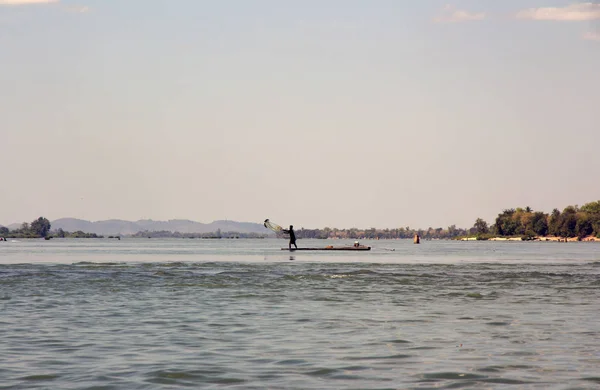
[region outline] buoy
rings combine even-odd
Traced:
[[[420,244],[420,238],[418,234],[415,234],[414,239],[414,244]]]

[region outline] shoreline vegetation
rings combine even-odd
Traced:
[[[562,212],[555,208],[550,214],[533,211],[530,207],[502,210],[491,225],[479,217],[470,229],[458,228],[454,225],[444,228],[413,229],[407,226],[395,229],[359,229],[355,228],[345,229],[330,228],[318,229],[299,229],[295,231],[297,239],[354,239],[371,240],[412,239],[417,236],[425,240],[500,241],[546,241],[551,242],[600,241],[600,200],[580,206],[567,206]],[[5,227],[0,227],[0,235],[3,239],[12,238],[104,238],[104,236],[81,231],[69,232],[60,229],[52,231],[49,219],[40,217],[29,224],[24,222],[19,229],[10,230]],[[184,233],[168,231],[142,231],[129,235],[113,235],[106,237],[112,239],[121,239],[121,237],[142,238],[229,239],[262,239],[273,237],[273,234],[226,232],[217,231],[209,233]]]
[[[19,228],[11,230],[5,227],[0,226],[0,241],[17,238],[22,239],[38,239],[43,238],[47,240],[55,238],[87,238],[102,239],[106,236],[81,231],[69,232],[62,229],[51,230],[51,224],[49,220],[43,217],[40,217],[31,223],[23,223]],[[116,235],[109,235],[105,238],[119,240],[123,237],[138,238],[176,238],[199,239],[261,239],[268,238],[269,234],[229,232],[222,232],[219,228],[216,232],[204,233],[185,233],[166,231],[141,231],[137,233],[128,235],[114,234]]]
[[[296,238],[329,239],[413,239],[416,235],[421,239],[430,240],[495,241],[546,241],[551,242],[600,241],[600,201],[594,201],[581,206],[567,206],[562,212],[555,208],[550,214],[535,211],[530,207],[503,210],[496,218],[492,225],[478,217],[473,226],[467,230],[452,225],[445,229],[441,228],[415,229],[408,227],[393,229],[333,229],[329,228],[308,230],[302,229],[296,231]]]
[[[562,242],[585,241],[600,241],[600,200],[579,206],[567,206],[562,212],[555,208],[550,214],[534,211],[529,207],[505,210],[496,217],[494,224],[488,227],[487,223],[478,217],[469,233],[456,239],[467,240],[518,241],[539,241]]]

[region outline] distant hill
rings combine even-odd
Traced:
[[[62,229],[69,232],[82,231],[88,233],[94,233],[102,235],[110,235],[119,234],[123,235],[134,234],[140,231],[167,231],[185,233],[208,233],[215,232],[220,229],[223,232],[255,233],[264,234],[272,233],[261,224],[259,223],[240,222],[223,220],[212,222],[208,224],[187,220],[173,220],[165,221],[143,220],[136,221],[112,220],[108,220],[92,222],[90,221],[72,218],[63,218],[51,222],[52,230]],[[14,228],[20,227],[20,224],[14,224]]]

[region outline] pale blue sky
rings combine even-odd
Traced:
[[[0,0],[0,163],[1,167],[0,224],[29,221],[41,215],[51,218],[70,217],[89,219],[190,219],[206,222],[219,219],[261,222],[265,218],[299,227],[423,227],[470,226],[478,216],[491,222],[502,209],[526,205],[544,211],[600,199],[600,158],[597,151],[600,137],[600,5],[553,0],[447,1],[354,0],[250,1],[150,0],[56,1],[45,4],[5,4],[37,0]]]

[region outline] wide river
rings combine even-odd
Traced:
[[[85,239],[75,240],[18,240],[0,243],[0,389],[172,389],[184,387],[224,389],[307,389],[490,388],[589,389],[600,387],[600,243],[475,242],[426,241],[414,246],[410,240],[361,242],[375,248],[370,252],[305,253],[281,251],[284,240]],[[300,246],[342,245],[349,242],[298,240]]]

